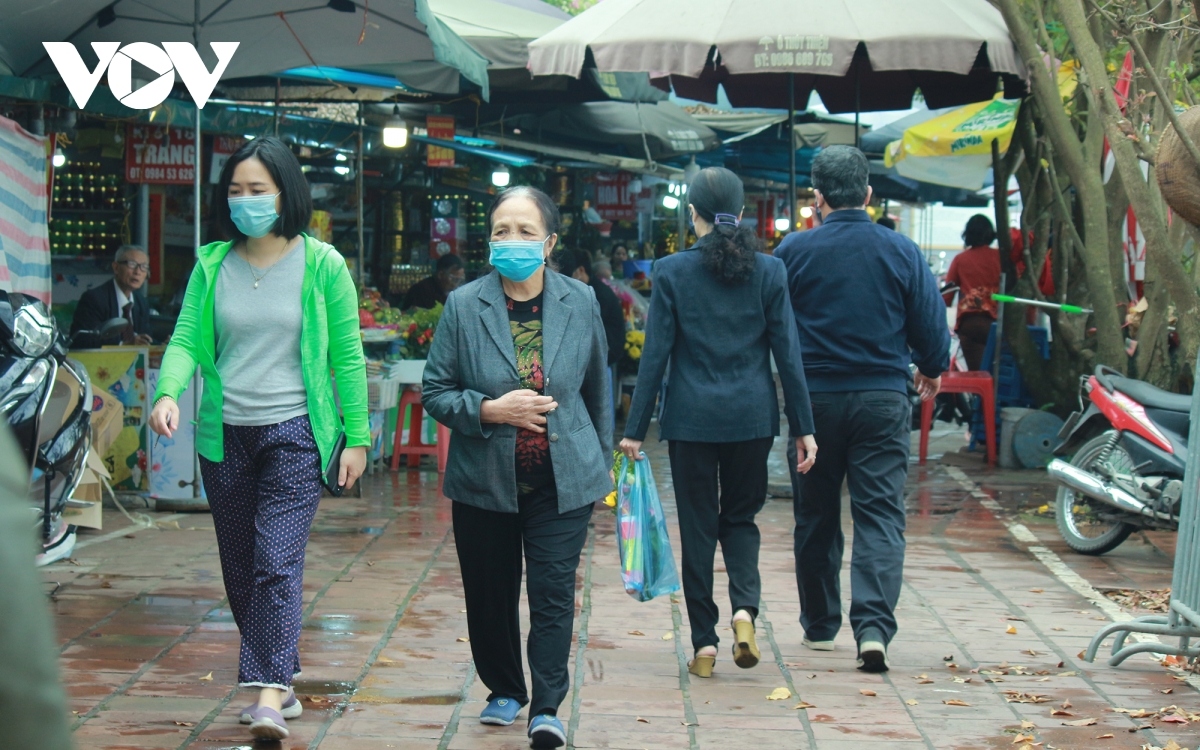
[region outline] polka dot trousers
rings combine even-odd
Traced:
[[[224,582],[234,617],[242,637],[239,664],[239,684],[244,687],[272,687],[286,689],[300,670],[298,648],[302,616],[302,587],[305,552],[310,529],[322,492],[319,454],[307,415],[278,424],[259,427],[224,425],[225,461],[216,464],[201,457],[202,474],[215,526]]]

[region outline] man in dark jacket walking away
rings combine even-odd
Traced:
[[[935,280],[917,246],[907,237],[873,223],[865,209],[870,199],[867,158],[857,148],[836,146],[824,149],[813,162],[812,175],[816,206],[822,219],[821,227],[788,235],[774,253],[787,266],[790,293],[798,327],[821,457],[806,476],[792,471],[795,524],[795,561],[806,647],[830,652],[842,623],[839,576],[844,548],[840,504],[843,481],[848,478],[855,538],[851,565],[851,623],[858,646],[858,666],[865,671],[887,671],[887,646],[897,631],[894,610],[900,593],[905,545],[904,489],[907,476],[911,418],[907,389],[910,362],[917,365],[916,385],[923,399],[933,398],[940,388],[940,374],[948,367],[950,341],[943,302]]]

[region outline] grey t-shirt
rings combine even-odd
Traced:
[[[307,396],[303,375],[301,349],[302,291],[305,268],[304,244],[300,243],[264,274],[264,269],[251,269],[249,262],[232,250],[226,256],[217,275],[215,302],[216,363],[223,387],[223,422],[237,426],[262,426],[278,424],[308,413]]]

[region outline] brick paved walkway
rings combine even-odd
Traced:
[[[1171,536],[1132,540],[1105,559],[1072,557],[1058,541],[1052,522],[1022,513],[1050,500],[1052,490],[1034,473],[987,473],[971,462],[964,473],[938,463],[912,471],[906,577],[890,674],[878,677],[855,672],[853,642],[847,626],[830,655],[802,648],[791,549],[791,501],[770,499],[762,514],[764,603],[759,629],[764,661],[753,671],[734,668],[724,643],[713,680],[689,679],[684,665],[691,652],[681,599],[636,603],[621,589],[611,514],[597,510],[578,579],[577,646],[572,653],[573,690],[561,713],[575,748],[1008,748],[1028,744],[1044,748],[1140,748],[1143,744],[1197,746],[1195,729],[1113,713],[1112,708],[1200,707],[1194,689],[1145,656],[1116,669],[1084,663],[1077,657],[1093,632],[1118,611],[1100,608],[1084,596],[1089,585],[1163,587],[1169,584]],[[523,720],[511,728],[484,728],[475,721],[486,693],[472,669],[448,501],[439,496],[434,472],[410,472],[372,477],[364,499],[325,500],[312,533],[306,577],[306,624],[302,641],[304,717],[290,723],[294,736],[277,747],[337,750],[524,748]],[[107,512],[105,531],[85,533],[73,562],[56,564],[43,573],[53,589],[64,668],[80,748],[232,748],[250,745],[236,713],[251,697],[234,689],[237,634],[223,595],[211,519],[208,515],[170,516],[167,529],[117,533],[125,519]],[[664,445],[647,444],[670,517],[675,509]],[[1047,703],[1010,703],[1005,691],[1047,696]],[[772,480],[784,483],[782,441],[777,441]],[[1007,524],[1022,523],[1027,541],[1017,541]],[[778,687],[791,692],[787,700],[766,699]],[[1066,727],[1063,722],[1092,718],[1094,726]],[[1067,700],[1071,717],[1052,715]]]

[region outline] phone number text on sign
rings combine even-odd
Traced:
[[[192,129],[158,126],[129,124],[126,130],[126,181],[134,183],[175,184],[191,184],[195,178],[195,133]]]

